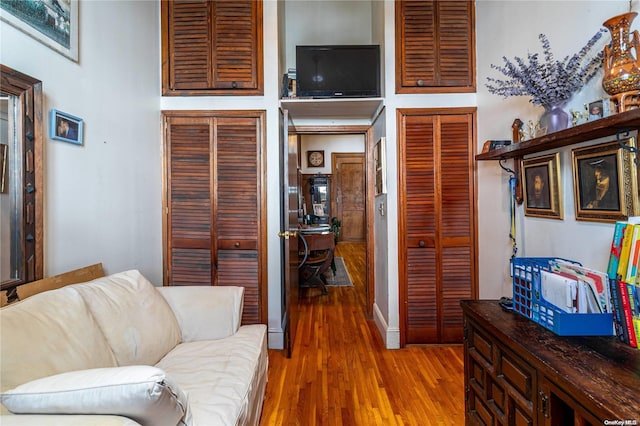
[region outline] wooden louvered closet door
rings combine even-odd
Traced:
[[[219,95],[224,94],[257,95],[263,94],[262,0],[174,0],[162,2],[163,95]]]
[[[455,109],[451,111],[400,110],[400,215],[399,260],[401,308],[404,344],[461,342],[463,336],[462,313],[459,300],[477,297],[476,236],[473,153],[474,141],[474,110]]]
[[[475,92],[475,15],[473,1],[461,0],[448,1],[444,0],[425,1],[421,0],[399,0],[395,2],[396,14],[396,93]]]
[[[263,145],[264,112],[224,113],[164,111],[165,130],[164,161],[165,166],[164,285],[236,285],[245,287],[243,317],[243,324],[262,323],[266,320],[266,222],[262,156]]]

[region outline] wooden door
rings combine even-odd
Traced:
[[[163,70],[163,95],[188,95],[245,94],[259,95],[263,94],[262,0],[176,0],[161,2]]]
[[[264,166],[263,145],[264,112],[226,112],[222,113],[163,111],[165,127],[164,162],[165,189],[164,194],[164,285],[237,285],[245,288],[243,318],[244,324],[261,323],[266,320],[266,233],[265,229],[266,215],[263,175]]]
[[[401,308],[403,330],[401,334],[404,343],[438,343],[461,342],[463,337],[461,299],[472,298],[477,295],[476,270],[476,219],[473,150],[474,144],[474,109],[433,110],[399,110],[400,133],[400,163],[399,188],[400,200],[399,225]]]
[[[352,241],[365,242],[365,225],[366,221],[365,210],[366,194],[365,177],[364,154],[356,153],[332,153],[332,205],[333,216],[337,217],[342,223],[339,241]]]
[[[298,176],[299,165],[298,160],[298,139],[296,135],[289,135],[288,129],[289,121],[287,110],[280,110],[280,173],[281,185],[280,189],[281,205],[280,221],[281,229],[279,235],[281,239],[282,273],[283,280],[282,287],[284,304],[283,321],[284,343],[285,355],[289,358],[292,354],[297,326],[298,296],[298,238],[297,234],[299,221],[301,213],[299,204],[300,200]]]
[[[475,91],[475,20],[474,2],[467,0],[399,0],[395,2],[396,18],[396,93],[469,92]]]

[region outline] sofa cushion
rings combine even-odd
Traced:
[[[129,366],[123,367],[82,370],[64,373],[35,380],[24,384],[2,394],[2,402],[12,413],[31,414],[85,414],[118,415],[130,418],[143,425],[173,426],[190,424],[187,397],[159,368],[148,366]]]
[[[237,333],[224,339],[192,342],[180,344],[156,365],[172,377],[189,396],[189,401],[194,424],[203,425],[258,425],[266,386],[268,359],[266,325],[249,325],[240,327]]]
[[[112,275],[74,286],[82,296],[99,324],[120,366],[141,364],[152,365],[156,363],[182,340],[178,323],[168,304],[151,283],[138,270],[131,270]]]
[[[244,288],[235,286],[170,286],[158,288],[158,290],[168,302],[177,319],[181,329],[182,337],[182,342],[188,342],[200,340],[212,340],[224,338],[232,335],[238,331],[242,317]]]
[[[6,390],[35,379],[74,370],[117,366],[116,360],[101,330],[78,291],[70,287],[67,287],[38,294],[0,309],[0,321],[2,328],[0,335],[0,382],[2,391]]]

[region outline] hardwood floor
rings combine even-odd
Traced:
[[[364,243],[341,243],[337,245],[336,256],[343,256],[355,287],[329,287],[330,295],[322,296],[319,289],[304,289],[301,294],[298,328],[292,357],[288,360],[281,351],[270,350],[267,391],[260,425],[464,425],[463,345],[412,346],[398,350],[386,350],[374,323],[365,318],[364,267]]]

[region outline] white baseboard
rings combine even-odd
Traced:
[[[387,349],[400,349],[400,331],[399,327],[389,327],[378,306],[374,303],[373,310],[374,308],[374,321],[382,337],[384,342]]]
[[[268,349],[283,350],[284,348],[284,332],[282,329],[268,328]]]

